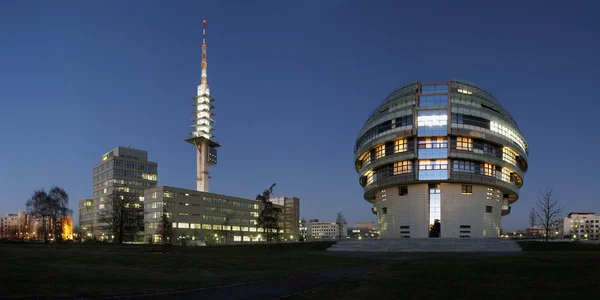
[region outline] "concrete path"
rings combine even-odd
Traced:
[[[331,269],[310,274],[296,277],[292,279],[285,279],[266,281],[246,283],[178,292],[162,293],[138,296],[126,297],[121,298],[134,299],[243,299],[247,300],[252,299],[280,299],[305,292],[309,290],[339,281],[369,273],[377,270],[377,263],[372,263]]]

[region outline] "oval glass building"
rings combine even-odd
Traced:
[[[359,181],[364,190],[364,198],[373,204],[372,212],[377,215],[382,238],[468,238],[499,237],[501,217],[510,213],[511,204],[518,200],[520,187],[528,167],[528,146],[516,123],[511,116],[490,93],[471,83],[461,80],[452,80],[448,82],[413,82],[396,89],[373,111],[360,131],[355,146],[355,167],[359,175]]]

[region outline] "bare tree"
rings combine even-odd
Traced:
[[[273,206],[273,203],[269,200],[272,194],[273,194],[273,190],[276,184],[275,183],[270,186],[270,188],[264,191],[262,195],[257,195],[256,200],[262,202],[262,208],[257,219],[257,226],[263,229],[263,231],[266,240],[267,250],[269,245],[273,240],[278,241],[280,232],[279,220],[281,212],[281,209]]]
[[[101,221],[108,224],[108,227],[117,239],[117,243],[122,244],[126,238],[132,240],[135,234],[143,225],[143,209],[139,201],[139,197],[134,193],[117,192],[110,195],[107,203],[106,204],[106,209],[102,212]]]
[[[229,239],[233,234],[231,226],[233,218],[232,214],[228,213],[224,213],[222,227],[222,234],[224,235],[224,239],[226,246],[228,243]]]
[[[547,243],[549,238],[549,234],[551,230],[553,225],[560,217],[563,207],[559,205],[558,200],[552,197],[553,188],[546,188],[546,191],[540,191],[540,195],[538,197],[536,214],[538,223],[543,229],[545,233],[545,242]]]
[[[341,240],[344,235],[343,236],[343,231],[345,226],[347,223],[346,219],[342,213],[341,211],[337,213],[336,224],[338,228],[338,240]]]
[[[62,227],[64,219],[73,211],[68,208],[68,195],[63,188],[53,186],[47,194],[44,189],[36,190],[27,201],[26,204],[28,211],[32,218],[40,221],[43,235],[44,242],[48,244],[49,236],[51,233],[56,241],[58,241],[62,238]]]
[[[172,235],[172,223],[169,219],[166,210],[165,206],[163,206],[163,213],[161,216],[158,226],[157,230],[157,234],[161,237],[161,240],[162,244],[169,244],[171,243]]]
[[[537,225],[537,215],[536,211],[534,207],[532,207],[529,214],[529,222],[530,228],[534,228],[535,225]]]

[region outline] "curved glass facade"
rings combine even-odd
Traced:
[[[490,93],[471,83],[459,79],[446,82],[423,83],[416,82],[405,85],[394,91],[374,110],[359,133],[355,146],[355,166],[360,178],[359,182],[364,189],[364,198],[374,205],[373,212],[377,214],[383,237],[486,237],[495,236],[499,233],[500,217],[510,213],[510,205],[518,200],[518,190],[523,184],[523,178],[528,166],[528,146],[516,123],[511,116]],[[399,193],[389,193],[397,188]],[[479,207],[479,213],[473,207]]]

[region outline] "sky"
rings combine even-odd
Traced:
[[[332,221],[341,210],[352,226],[357,221],[377,221],[363,195],[354,166],[353,146],[359,131],[373,109],[394,89],[410,81],[446,81],[456,77],[470,81],[490,91],[514,117],[529,144],[530,158],[519,201],[513,205],[511,214],[501,219],[504,231],[526,228],[528,211],[535,204],[539,190],[552,186],[565,211],[600,211],[600,203],[596,189],[599,161],[597,88],[600,81],[600,22],[595,13],[599,5],[592,1],[572,3],[543,1],[411,1],[129,1],[0,1],[0,211],[2,215],[25,208],[25,202],[35,189],[60,185],[70,194],[70,205],[77,219],[77,201],[92,197],[92,168],[105,152],[119,145],[148,150],[150,160],[159,163],[159,185],[195,189],[195,156],[193,147],[183,140],[189,137],[195,92],[200,80],[202,19],[207,19],[208,80],[215,102],[214,133],[220,145],[218,166],[211,167],[211,192],[253,199],[273,182],[277,183],[274,195],[301,198],[301,217]]]

